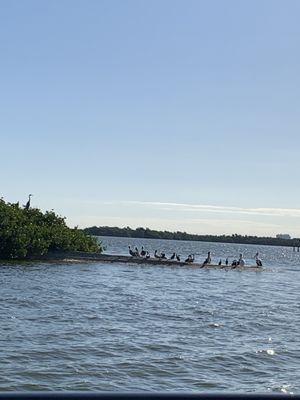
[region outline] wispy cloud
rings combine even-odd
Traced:
[[[168,202],[158,202],[136,201],[122,201],[120,202],[105,202],[106,205],[111,204],[134,205],[138,206],[150,207],[163,210],[176,211],[176,210],[188,212],[193,211],[204,212],[221,213],[242,214],[264,216],[293,217],[300,217],[300,209],[286,208],[245,208],[241,207],[221,206],[210,205],[196,204],[176,203]]]

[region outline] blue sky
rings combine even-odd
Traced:
[[[65,215],[70,226],[111,225],[180,230],[196,233],[234,233],[268,235],[284,232],[300,237],[300,187],[296,178],[299,170],[300,129],[300,1],[220,1],[157,1],[81,1],[73,0],[33,1],[1,0],[0,5],[0,124],[1,140],[0,169],[2,194],[7,201],[26,201],[27,193],[34,193],[33,205]]]

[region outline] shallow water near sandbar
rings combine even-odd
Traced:
[[[238,256],[242,251],[248,264],[253,263],[253,256],[258,250],[266,268],[263,272],[247,271],[203,270],[180,267],[93,263],[62,264],[32,263],[1,264],[0,273],[0,347],[1,351],[0,374],[0,391],[51,390],[137,391],[250,392],[300,392],[299,374],[300,360],[300,298],[299,294],[300,254],[289,248],[234,245],[210,243],[112,238],[102,238],[108,253],[127,254],[127,245],[145,246],[151,252],[156,249],[171,254],[174,250],[184,256],[195,252],[197,260],[202,260],[210,249],[215,260]]]

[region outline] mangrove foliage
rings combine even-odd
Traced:
[[[71,251],[98,252],[102,252],[102,246],[97,240],[86,233],[76,228],[72,229],[67,226],[64,218],[57,215],[52,211],[43,212],[37,208],[21,207],[17,204],[9,203],[0,198],[0,259],[22,259],[35,258],[46,255],[50,252],[66,252]]]

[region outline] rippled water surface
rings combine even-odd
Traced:
[[[215,259],[237,256],[242,251],[249,264],[253,263],[253,257],[258,249],[266,267],[265,271],[203,270],[180,267],[125,265],[113,265],[97,263],[58,264],[36,263],[2,265],[0,269],[1,290],[0,295],[0,390],[26,390],[187,391],[300,392],[300,298],[299,294],[300,254],[288,248],[250,246],[188,242],[102,238],[108,253],[126,253],[128,244],[143,246],[150,250],[176,251],[184,256],[193,252],[200,261],[210,249]]]

